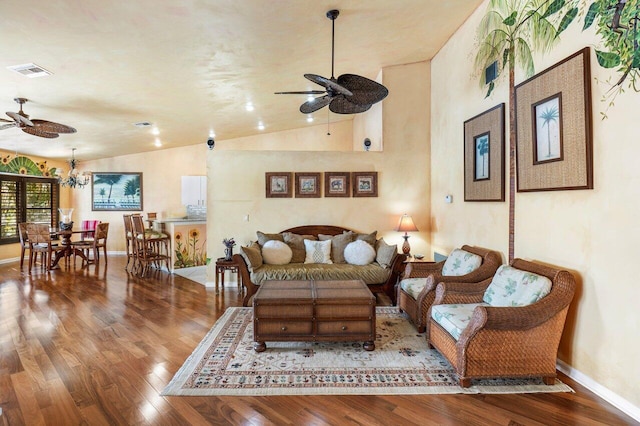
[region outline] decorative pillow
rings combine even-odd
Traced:
[[[260,231],[257,231],[258,243],[262,248],[267,241],[271,240],[284,241],[283,236],[282,234],[270,234],[264,233]]]
[[[318,263],[329,264],[333,263],[330,258],[331,248],[331,240],[321,241],[316,241],[305,239],[304,243],[306,251],[306,257],[304,263]]]
[[[344,256],[347,263],[354,265],[367,265],[373,262],[376,256],[375,250],[370,244],[363,240],[358,240],[348,244],[344,251]]]
[[[339,263],[343,264],[346,263],[344,256],[344,251],[346,246],[354,240],[354,232],[349,231],[342,234],[334,235],[329,235],[319,234],[318,237],[320,241],[331,240],[331,256],[333,263]]]
[[[376,261],[381,267],[386,268],[390,266],[394,258],[397,253],[397,245],[388,245],[382,237],[376,243]]]
[[[512,307],[525,306],[536,302],[541,299],[549,293],[552,285],[551,281],[546,277],[526,271],[519,270],[508,265],[501,265],[493,278],[491,283],[484,293],[483,301],[492,306]]]
[[[292,252],[292,256],[291,263],[302,263],[305,261],[306,253],[304,242],[304,239],[317,240],[316,236],[310,235],[303,235],[295,234],[290,232],[286,232],[282,234],[285,242],[291,248]]]
[[[260,246],[254,241],[249,247],[240,246],[240,253],[244,259],[250,271],[251,270],[261,267],[263,263],[263,259],[261,253]]]
[[[468,274],[477,269],[482,264],[482,257],[472,253],[459,249],[454,249],[446,260],[442,270],[442,276],[459,276]]]
[[[355,240],[361,240],[365,241],[371,245],[373,247],[375,247],[377,236],[377,230],[369,234],[357,234]]]
[[[281,241],[275,240],[269,240],[263,245],[262,250],[262,256],[265,264],[280,265],[284,265],[290,263],[292,256],[292,251],[290,247],[285,243]]]

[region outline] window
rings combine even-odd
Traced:
[[[9,175],[0,175],[0,244],[14,243],[19,241],[18,228],[18,222],[29,222],[46,223],[52,225],[57,224],[59,199],[59,185],[56,179],[15,176]]]

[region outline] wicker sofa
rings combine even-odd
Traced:
[[[541,377],[546,385],[555,383],[557,353],[567,313],[575,291],[576,281],[570,272],[515,258],[509,266],[504,265],[499,268],[495,276],[479,283],[441,283],[437,285],[435,301],[430,309],[427,330],[428,343],[444,355],[455,370],[462,388],[470,386],[472,378],[523,377]]]
[[[267,280],[339,280],[362,279],[373,293],[383,293],[387,295],[395,302],[395,293],[394,289],[398,278],[404,267],[403,263],[407,256],[396,252],[388,266],[384,267],[375,262],[365,265],[355,265],[344,263],[323,264],[298,262],[281,265],[263,264],[256,268],[250,267],[250,262],[246,255],[236,254],[232,257],[239,266],[239,271],[242,283],[246,290],[243,305],[248,306],[253,296],[261,283]],[[280,234],[289,233],[299,235],[311,235],[317,237],[321,235],[337,236],[346,232],[356,232],[339,226],[321,225],[307,225],[284,230]]]

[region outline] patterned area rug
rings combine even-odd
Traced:
[[[370,394],[500,393],[553,392],[573,392],[570,387],[557,380],[555,385],[547,386],[537,379],[489,380],[475,380],[470,388],[459,388],[451,365],[434,349],[428,349],[424,334],[418,334],[416,330],[396,307],[377,307],[376,349],[370,352],[363,350],[361,342],[267,342],[267,351],[257,354],[253,349],[253,317],[251,308],[228,308],[163,391],[162,395],[204,396],[223,395],[249,396],[264,395]]]

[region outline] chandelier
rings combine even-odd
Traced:
[[[90,180],[91,172],[81,172],[76,168],[77,164],[77,160],[75,158],[75,152],[76,148],[72,148],[72,157],[69,162],[70,168],[66,178],[61,177],[63,176],[58,176],[58,181],[62,186],[66,186],[72,188],[82,188],[89,184]]]

